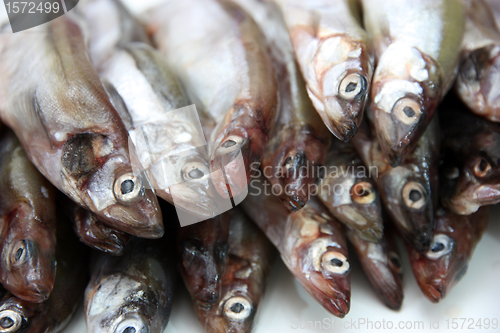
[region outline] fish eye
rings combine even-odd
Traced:
[[[114,332],[115,333],[147,333],[148,329],[146,325],[139,320],[135,319],[126,319],[118,324]]]
[[[217,150],[219,153],[223,154],[235,151],[239,149],[240,149],[243,144],[244,140],[243,138],[239,136],[232,135],[228,137],[222,142]]]
[[[413,209],[420,209],[425,205],[426,201],[426,192],[424,188],[420,183],[416,182],[409,182],[403,187],[402,194],[403,200],[406,206]]]
[[[491,174],[492,168],[489,162],[483,157],[478,159],[474,165],[474,173],[476,177],[481,178],[489,177]]]
[[[182,171],[182,177],[186,180],[197,180],[204,179],[209,176],[210,172],[208,168],[204,163],[196,162],[188,162],[183,166]]]
[[[401,273],[402,271],[402,266],[401,261],[399,256],[396,252],[392,251],[391,250],[388,254],[389,259],[392,266],[396,271],[397,273]]]
[[[20,265],[26,262],[27,260],[30,256],[28,248],[27,243],[26,241],[18,241],[13,248],[13,249],[10,256],[10,261],[11,265]]]
[[[233,320],[243,320],[247,319],[250,315],[252,311],[252,305],[245,297],[239,296],[234,296],[225,301],[224,307],[224,314],[229,318]]]
[[[120,202],[126,204],[133,202],[133,201],[143,194],[143,187],[140,178],[131,173],[127,173],[118,177],[115,181],[113,189],[114,194],[116,199]]]
[[[422,115],[421,105],[418,102],[411,98],[402,98],[395,103],[393,109],[393,113],[395,117],[405,125],[414,125],[418,123]]]
[[[286,171],[287,170],[291,168],[293,164],[292,157],[290,156],[288,156],[285,160],[283,165]]]
[[[13,332],[17,331],[20,326],[21,326],[23,319],[23,318],[18,312],[11,310],[7,309],[0,311],[0,333],[6,333]]]
[[[344,77],[341,82],[339,88],[339,95],[344,99],[351,100],[358,97],[365,95],[366,91],[366,79],[362,76],[356,73],[352,73]]]
[[[351,197],[354,202],[361,204],[369,204],[373,202],[376,198],[376,195],[375,190],[371,183],[364,181],[354,184],[351,188]]]
[[[338,274],[347,274],[350,270],[350,264],[348,260],[342,253],[334,251],[327,251],[322,255],[321,260],[321,266],[331,273]]]
[[[427,258],[434,260],[439,258],[447,254],[452,250],[453,244],[453,240],[449,236],[442,234],[436,234],[433,238],[429,249],[426,254]]]

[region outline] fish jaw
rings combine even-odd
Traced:
[[[425,130],[433,116],[436,108],[443,95],[442,83],[439,77],[439,68],[434,60],[414,48],[398,43],[393,43],[386,50],[381,57],[375,73],[372,85],[372,99],[370,107],[373,115],[375,130],[382,149],[390,165],[394,167],[399,165],[413,148]]]
[[[489,45],[474,51],[464,60],[460,68],[455,85],[455,89],[462,100],[474,112],[495,122],[500,121],[500,94],[496,88],[500,82],[500,46],[496,45]]]

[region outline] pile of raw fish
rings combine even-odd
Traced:
[[[117,0],[83,0],[69,13],[25,32],[13,33],[5,23],[0,34],[0,276],[0,332],[55,332],[66,326],[83,295],[88,332],[162,333],[168,322],[178,275],[182,277],[202,326],[209,332],[250,332],[276,252],[308,293],[332,314],[343,318],[350,309],[349,242],[380,299],[391,309],[400,309],[403,300],[401,259],[395,237],[403,239],[414,275],[424,295],[433,303],[442,300],[466,272],[473,251],[487,227],[488,206],[500,202],[500,1],[489,0],[169,0],[136,18]]]

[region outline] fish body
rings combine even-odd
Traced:
[[[343,317],[348,313],[350,306],[350,264],[348,258],[345,235],[341,225],[328,212],[316,198],[312,197],[304,208],[296,212],[289,212],[275,197],[270,194],[269,184],[261,178],[250,183],[250,193],[242,204],[243,210],[259,227],[278,250],[284,263],[308,293],[328,311],[338,317]]]
[[[363,117],[363,111],[370,87],[373,72],[374,60],[371,43],[366,33],[361,26],[358,9],[354,1],[346,0],[295,0],[291,1],[281,0],[274,0],[280,7],[284,17],[297,60],[305,80],[309,96],[314,106],[328,128],[337,138],[343,141],[347,141],[355,135]]]
[[[118,114],[109,100],[96,72],[89,61],[81,28],[76,21],[65,15],[25,33],[2,33],[0,47],[0,70],[3,76],[0,86],[0,118],[16,133],[30,160],[49,181],[74,201],[98,216],[109,225],[126,232],[142,237],[157,238],[164,233],[157,200],[147,178],[133,175],[128,144],[128,134]]]
[[[414,149],[400,166],[392,168],[382,151],[379,143],[370,132],[368,124],[361,129],[359,135],[352,140],[365,164],[376,169],[378,188],[385,206],[400,235],[413,245],[417,250],[426,251],[429,247],[434,225],[434,210],[437,204],[439,146],[440,142],[439,131],[439,122],[437,117],[432,120],[425,133],[419,140]]]
[[[56,270],[56,221],[55,190],[51,184],[43,177],[29,160],[21,144],[12,131],[4,127],[0,139],[0,237],[1,241],[0,278],[1,282],[9,292],[26,301],[38,303],[47,300],[54,286]]]
[[[412,150],[430,122],[438,104],[450,88],[457,72],[460,50],[464,28],[465,6],[462,0],[385,1],[371,0],[362,0],[365,26],[374,41],[377,60],[377,67],[373,78],[371,92],[371,109],[378,139],[390,165],[398,166]]]
[[[452,99],[446,99],[440,111],[440,120],[442,124],[442,147],[440,173],[439,182],[440,198],[444,207],[458,214],[470,214],[476,211],[480,206],[500,203],[500,170],[498,166],[500,159],[500,125],[473,114],[461,103]]]
[[[210,171],[218,192],[224,198],[235,197],[247,191],[247,185],[254,171],[259,164],[265,147],[276,121],[278,108],[278,88],[272,61],[265,38],[254,20],[242,9],[234,3],[224,0],[189,0],[185,1],[171,1],[156,9],[148,21],[148,27],[153,34],[156,42],[172,69],[173,68],[198,108],[209,114],[217,123],[209,140]]]
[[[258,309],[259,304],[264,292],[267,278],[275,255],[275,249],[265,235],[239,211],[235,211],[231,219],[229,234],[229,245],[226,268],[225,272],[221,279],[221,298],[218,304],[208,311],[197,308],[198,317],[207,332],[221,333],[230,332],[251,332]]]
[[[91,279],[85,291],[85,316],[88,331],[92,333],[122,333],[137,332],[162,333],[167,325],[172,307],[174,287],[176,278],[175,265],[171,257],[173,249],[169,249],[165,239],[150,241],[135,238],[128,245],[123,256],[118,257],[100,253],[93,264]]]
[[[488,207],[482,207],[476,212],[470,215],[458,215],[439,208],[436,213],[436,226],[434,235],[430,249],[424,253],[419,253],[412,248],[407,246],[411,266],[419,286],[423,293],[430,301],[435,303],[440,301],[450,292],[451,288],[459,282],[466,272],[474,250],[477,244],[486,230],[489,218]]]

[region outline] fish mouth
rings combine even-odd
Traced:
[[[19,298],[29,302],[36,303],[42,303],[48,299],[52,290],[51,286],[46,286],[42,284],[32,284],[30,288],[26,291],[19,290],[18,292],[9,290],[10,291]]]
[[[350,309],[350,280],[348,280],[349,275],[340,277],[341,280],[335,281],[335,278],[325,278],[322,273],[316,272],[309,278],[307,283],[301,283],[304,287],[327,311],[340,318],[344,318]],[[340,287],[340,284],[344,284],[346,287]]]
[[[480,205],[489,205],[496,204],[500,202],[500,183],[495,185],[482,185],[480,186],[472,192],[472,201]]]
[[[431,302],[436,303],[437,303],[444,297],[443,288],[444,287],[440,286],[429,284],[425,284],[427,285],[423,286],[422,290],[424,294]]]
[[[361,122],[362,117],[356,117],[352,116],[348,117],[347,116],[340,120],[332,118],[323,119],[324,123],[333,135],[340,140],[344,142],[349,142],[352,137],[357,134],[358,129]],[[329,113],[336,112],[334,111],[330,111]]]

